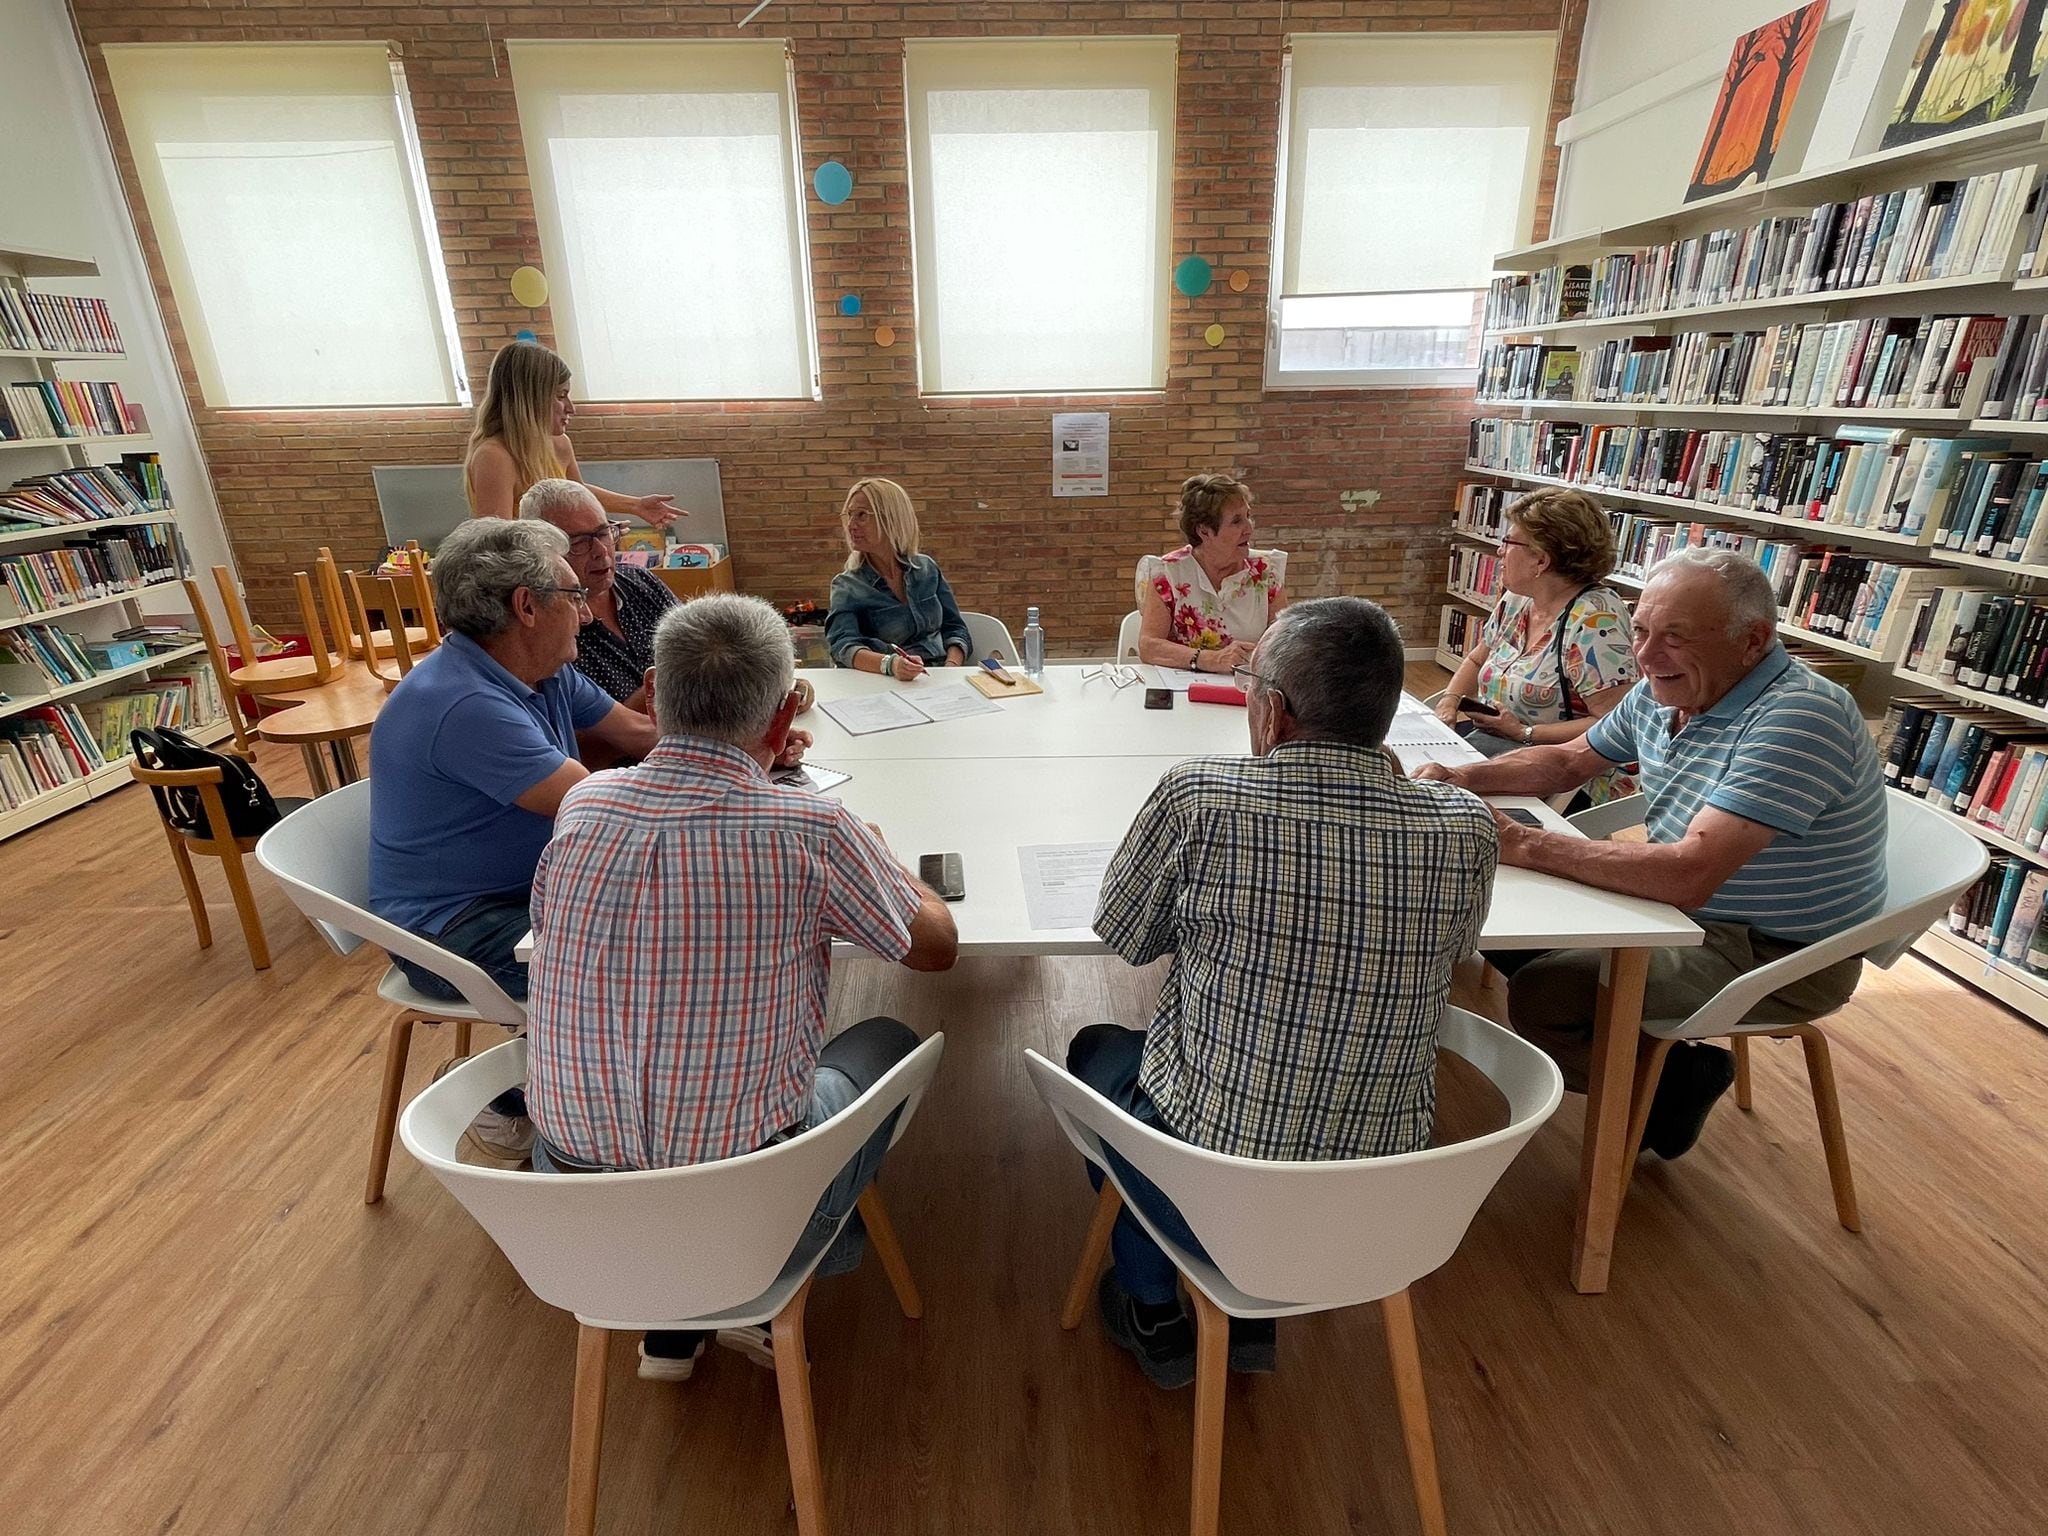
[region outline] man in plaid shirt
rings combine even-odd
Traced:
[[[527,1104],[537,1129],[535,1168],[565,1172],[678,1166],[740,1155],[811,1127],[847,1107],[918,1044],[915,1034],[895,1019],[870,1018],[825,1041],[830,944],[840,938],[916,970],[945,970],[954,962],[958,939],[950,911],[898,864],[878,834],[839,802],[768,778],[799,705],[787,624],[761,600],[717,594],[672,609],[657,627],[648,682],[661,739],[640,765],[586,778],[565,796],[534,884]],[[875,1172],[893,1131],[892,1116],[827,1191],[796,1253],[806,1256],[831,1239]],[[642,1376],[685,1380],[704,1341],[700,1334],[651,1334],[642,1347]],[[862,1236],[856,1216],[820,1268],[840,1273],[859,1263]],[[762,1359],[766,1340],[720,1337]]]
[[[1252,756],[1196,758],[1169,768],[1131,826],[1105,877],[1094,930],[1132,965],[1172,957],[1149,1030],[1102,1024],[1083,1030],[1069,1047],[1069,1069],[1143,1122],[1205,1148],[1234,1155],[1287,1160],[1346,1159],[1408,1152],[1426,1146],[1434,1123],[1437,1028],[1457,961],[1476,949],[1500,847],[1493,815],[1476,795],[1409,779],[1382,745],[1400,699],[1404,659],[1399,631],[1379,607],[1359,598],[1326,598],[1293,605],[1267,631],[1238,679],[1247,692]],[[1098,1297],[1106,1327],[1159,1386],[1185,1386],[1193,1377],[1196,1342],[1169,1259],[1126,1209],[1113,1232],[1114,1267],[1103,1278]],[[1194,1252],[1201,1247],[1176,1210],[1142,1175],[1117,1158],[1117,1177],[1158,1227]],[[1242,1371],[1274,1368],[1273,1323],[1231,1320],[1231,1366]]]

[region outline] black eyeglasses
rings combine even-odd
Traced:
[[[579,585],[573,586],[550,585],[530,587],[528,590],[537,594],[542,593],[556,594],[568,597],[579,607],[588,607],[589,603],[590,591],[589,587]]]
[[[623,522],[609,521],[602,528],[571,536],[567,539],[571,553],[594,547],[601,542],[614,546],[630,525]]]
[[[1264,685],[1273,691],[1279,692],[1265,676],[1246,666],[1236,666],[1231,669],[1230,676],[1242,691],[1249,692],[1249,688],[1244,679],[1250,679]]]

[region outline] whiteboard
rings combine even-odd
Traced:
[[[610,490],[633,495],[667,493],[692,516],[678,519],[670,528],[683,542],[727,543],[718,461],[707,458],[616,461],[584,461],[581,466],[585,479]],[[416,539],[430,553],[446,534],[469,517],[461,465],[374,465],[372,473],[387,542],[394,548]]]

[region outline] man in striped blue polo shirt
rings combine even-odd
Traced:
[[[1485,793],[1553,794],[1573,789],[1620,763],[1636,761],[1647,804],[1647,842],[1598,842],[1501,823],[1501,862],[1682,906],[1706,931],[1702,946],[1651,952],[1644,1006],[1645,1018],[1684,1018],[1740,975],[1875,915],[1884,903],[1887,818],[1878,759],[1852,696],[1788,655],[1776,638],[1776,595],[1756,564],[1731,552],[1694,548],[1655,566],[1634,613],[1633,642],[1643,679],[1581,739],[1455,769],[1426,765],[1417,772]],[[1513,1026],[1555,1056],[1574,1091],[1584,1091],[1601,957],[1597,950],[1489,955],[1512,978],[1509,1003]],[[1666,1158],[1688,1151],[1734,1074],[1731,1054],[1720,1046],[1692,1043],[1675,1047],[1663,1071],[1644,1144]],[[1752,1020],[1801,1023],[1839,1008],[1853,992],[1863,962],[1854,956],[1781,989],[1751,1012]]]

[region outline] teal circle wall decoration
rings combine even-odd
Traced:
[[[1179,292],[1188,297],[1199,297],[1208,291],[1212,282],[1212,270],[1210,264],[1203,258],[1191,255],[1182,259],[1174,269],[1174,283]]]
[[[537,334],[531,329],[522,329],[516,333],[515,338],[517,342],[529,344],[537,344]]]
[[[813,184],[817,196],[828,205],[840,205],[850,197],[853,186],[853,175],[843,164],[835,160],[829,160],[819,165],[814,175]]]
[[[862,301],[859,295],[852,293],[846,293],[841,296],[838,307],[841,314],[849,317],[858,316],[862,309]]]

